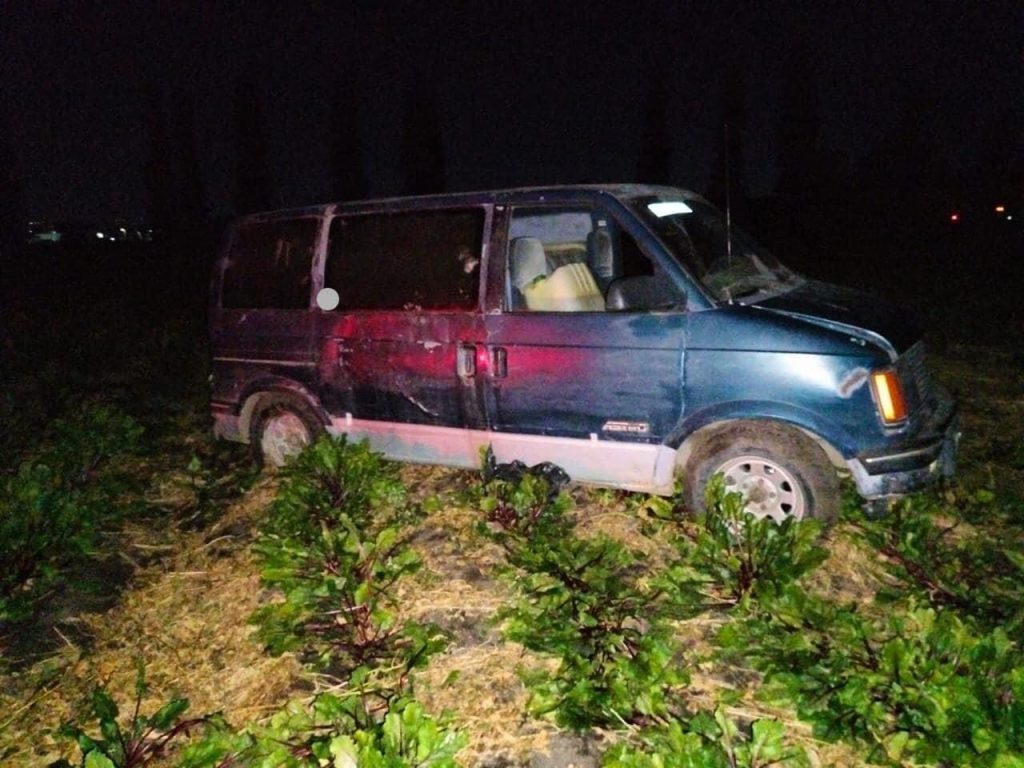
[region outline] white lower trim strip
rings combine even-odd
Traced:
[[[467,468],[480,468],[483,449],[490,445],[498,462],[506,463],[518,460],[530,465],[550,461],[565,470],[573,481],[643,492],[670,494],[672,490],[675,450],[664,446],[613,441],[530,435],[356,419],[347,414],[333,419],[329,430],[334,434],[346,434],[355,439],[369,441],[370,447],[393,460]]]

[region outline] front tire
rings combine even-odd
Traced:
[[[289,397],[275,395],[268,398],[253,417],[250,424],[250,445],[257,466],[280,467],[325,433],[324,426],[311,407],[305,403]]]
[[[687,503],[692,511],[704,510],[707,483],[714,474],[722,473],[727,491],[741,492],[747,502],[746,511],[757,518],[769,517],[780,523],[787,519],[815,518],[828,523],[835,519],[840,507],[839,481],[835,469],[822,449],[811,439],[797,430],[770,422],[742,422],[724,427],[701,441],[690,456],[685,469],[684,486]]]

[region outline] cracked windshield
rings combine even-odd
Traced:
[[[803,281],[801,277],[780,263],[775,257],[743,231],[728,224],[725,214],[698,198],[680,199],[664,199],[656,197],[645,197],[634,200],[634,207],[645,219],[679,263],[719,301],[759,300],[791,289]]]

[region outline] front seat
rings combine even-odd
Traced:
[[[578,262],[565,264],[549,273],[548,261],[541,241],[536,238],[523,237],[513,240],[511,259],[511,281],[529,310],[556,312],[591,311],[604,311],[605,307],[603,296],[587,266]],[[522,303],[515,301],[516,308],[522,308]]]
[[[538,238],[524,237],[513,239],[510,260],[510,277],[515,293],[513,300],[514,308],[519,309],[525,307],[531,309],[539,309],[530,303],[530,290],[538,281],[547,277],[549,273],[547,259],[541,242]]]
[[[587,235],[587,261],[601,291],[606,291],[615,275],[615,255],[611,235],[605,230],[598,228]]]
[[[557,268],[547,277],[536,281],[523,292],[530,310],[558,312],[605,311],[604,298],[589,269],[585,264],[575,262]]]

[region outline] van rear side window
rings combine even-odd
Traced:
[[[310,219],[244,223],[236,232],[232,241],[224,274],[221,305],[225,308],[256,309],[305,309],[309,307],[312,260],[320,219]]]
[[[341,216],[332,221],[324,285],[339,291],[339,309],[475,309],[478,305],[480,263],[484,221],[484,209],[472,209]]]

